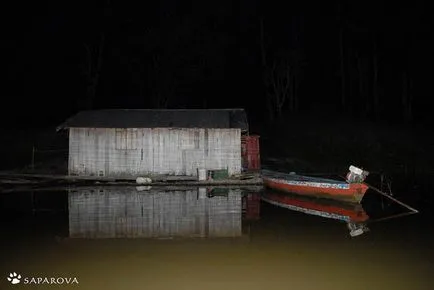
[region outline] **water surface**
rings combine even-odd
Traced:
[[[421,209],[421,214],[369,224],[369,232],[354,238],[350,237],[345,222],[286,209],[260,201],[258,193],[251,189],[219,189],[195,188],[164,191],[145,188],[105,187],[45,192],[5,193],[0,195],[2,240],[0,272],[0,289],[193,289],[434,289],[433,265],[434,259],[432,229],[429,210]],[[6,278],[12,270],[26,277],[76,277],[80,283],[71,285],[23,284],[11,285]],[[372,219],[381,216],[380,210],[392,210],[390,205],[382,204],[373,197],[366,197],[365,209]]]

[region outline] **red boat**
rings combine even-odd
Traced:
[[[347,176],[347,180],[343,181],[323,178],[319,178],[299,175],[291,173],[284,173],[267,170],[262,170],[262,177],[265,187],[277,190],[305,196],[311,196],[336,200],[353,203],[360,203],[369,187],[365,184],[363,182],[369,172],[363,170],[353,166],[350,166],[350,170]]]

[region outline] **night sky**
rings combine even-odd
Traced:
[[[2,9],[3,30],[1,43],[2,71],[2,126],[35,126],[56,125],[72,114],[84,109],[117,108],[203,108],[245,107],[253,120],[268,120],[267,103],[271,88],[264,83],[264,76],[273,64],[285,64],[294,69],[297,105],[292,109],[287,101],[282,108],[282,114],[306,114],[323,110],[370,119],[392,122],[423,122],[428,124],[433,121],[430,104],[433,96],[433,18],[430,8],[418,1],[400,4],[379,1],[374,4],[351,1],[301,1],[290,4],[255,0],[225,1],[179,1],[175,0],[130,2],[112,0],[70,2],[44,1],[31,4],[14,2]]]

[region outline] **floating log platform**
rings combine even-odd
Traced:
[[[34,189],[47,188],[47,189],[56,187],[92,185],[96,186],[101,185],[117,185],[150,186],[159,186],[163,187],[168,186],[255,186],[262,185],[262,180],[259,174],[242,174],[225,179],[219,179],[199,181],[195,176],[154,176],[150,177],[151,183],[139,184],[136,181],[137,177],[111,177],[89,176],[52,175],[42,174],[19,173],[5,172],[0,172],[0,192],[10,192],[25,191]]]

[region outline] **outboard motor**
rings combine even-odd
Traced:
[[[349,171],[347,175],[346,174],[346,179],[348,183],[362,183],[366,178],[369,174],[369,172],[351,165],[349,168]]]
[[[369,231],[369,228],[363,223],[357,223],[349,222],[348,221],[347,226],[350,231],[350,236],[353,237],[359,236]]]

